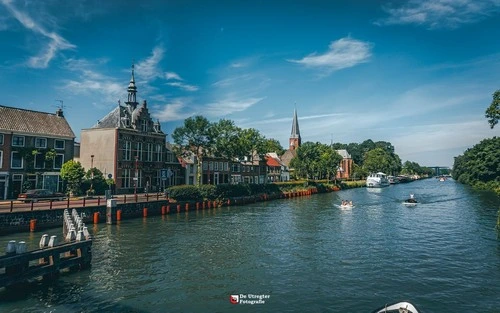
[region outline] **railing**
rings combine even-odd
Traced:
[[[93,197],[71,198],[69,197],[62,201],[50,200],[25,203],[17,200],[5,201],[0,201],[0,213],[3,212],[32,211],[40,209],[50,209],[48,210],[75,207],[82,207],[106,205],[106,198],[103,196],[95,196]],[[113,199],[117,199],[117,203],[139,203],[163,200],[167,200],[169,198],[163,193],[146,193],[144,194],[135,194],[113,195]]]

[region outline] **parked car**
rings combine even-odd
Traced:
[[[51,191],[46,189],[35,189],[31,190],[28,190],[24,193],[19,194],[17,200],[27,202],[36,202],[46,200],[57,200],[61,201],[65,199],[66,195],[62,193],[54,192]]]

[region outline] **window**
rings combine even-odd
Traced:
[[[54,159],[54,164],[53,168],[56,169],[61,169],[64,162],[64,154],[57,154]]]
[[[141,120],[141,128],[143,132],[147,132],[148,130],[147,120]]]
[[[63,150],[65,147],[65,141],[63,140],[55,140],[54,144],[54,148],[58,150]]]
[[[218,167],[218,162],[214,162],[214,169],[216,172],[219,168]]]
[[[3,152],[4,151],[0,150],[0,168],[2,168],[3,164]]]
[[[130,169],[124,169],[123,172],[122,183],[122,187],[125,188],[129,188],[130,186]]]
[[[189,166],[189,173],[192,174],[194,173],[194,169],[195,165],[194,164],[188,165],[186,166]]]
[[[224,162],[219,162],[219,170],[223,171],[224,170],[223,163]]]
[[[208,168],[208,162],[203,162],[202,164],[203,170],[207,170]]]
[[[12,176],[12,180],[15,181],[22,181],[23,179],[23,174],[13,174]]]
[[[4,134],[0,134],[0,145],[3,145],[4,143]]]
[[[34,157],[34,168],[37,169],[41,169],[45,168],[45,159],[43,154],[41,153],[37,153]]]
[[[23,159],[18,151],[13,151],[11,154],[11,168],[18,169],[24,168],[23,167]]]
[[[122,159],[126,161],[130,161],[131,159],[131,142],[129,141],[125,141],[123,145],[123,151],[122,149],[123,154],[122,155]]]
[[[142,160],[142,142],[137,142],[136,145],[136,155],[138,158],[138,160]]]
[[[24,147],[25,143],[25,137],[23,136],[13,136],[12,139],[12,146],[15,146]]]
[[[46,138],[42,138],[36,137],[35,140],[35,147],[38,148],[46,148],[47,146],[47,140]]]
[[[211,160],[209,163],[209,170],[213,170],[213,163]]]
[[[149,143],[147,145],[147,152],[146,161],[150,161],[149,162],[153,161],[153,144]]]
[[[155,161],[160,162],[162,161],[162,149],[160,144],[156,144],[155,157]]]

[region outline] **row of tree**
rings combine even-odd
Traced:
[[[330,180],[336,176],[337,170],[342,159],[342,158],[332,146],[320,143],[305,142],[297,148],[297,155],[290,161],[290,167],[294,169],[296,178],[315,179],[325,179]]]
[[[92,168],[85,171],[80,162],[70,160],[63,164],[60,174],[62,179],[66,182],[66,189],[68,193],[75,196],[85,194],[89,196],[97,194],[104,194],[105,190],[110,189],[114,183],[114,179],[106,179],[101,171],[96,168]]]

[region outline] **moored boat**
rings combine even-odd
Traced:
[[[389,181],[386,174],[381,172],[377,172],[379,173],[372,173],[367,177],[366,182],[366,186],[369,187],[377,188],[389,186]]]
[[[391,304],[386,304],[385,306],[372,311],[372,313],[419,313],[420,311],[412,304],[408,302],[404,301],[400,302]]]

